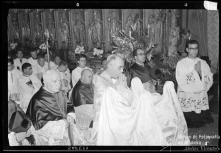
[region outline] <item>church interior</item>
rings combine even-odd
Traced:
[[[30,51],[35,50],[38,52],[47,52],[49,56],[49,60],[53,61],[56,56],[67,62],[70,73],[77,67],[76,55],[83,52],[87,57],[87,65],[92,69],[94,73],[98,72],[107,56],[113,53],[118,53],[123,54],[130,66],[134,61],[132,52],[137,48],[151,48],[151,51],[145,51],[149,58],[157,70],[156,73],[160,81],[158,88],[159,93],[162,92],[162,85],[168,80],[173,81],[177,90],[177,85],[175,75],[175,70],[177,62],[186,56],[186,41],[189,39],[197,40],[199,43],[199,50],[198,57],[205,60],[208,64],[213,74],[213,84],[208,93],[210,110],[212,114],[214,122],[203,127],[189,129],[189,133],[190,137],[197,134],[206,135],[218,135],[219,101],[219,78],[219,15],[218,11],[212,11],[197,9],[118,9],[9,9],[8,16],[8,53],[12,58],[16,58],[16,50],[22,50],[25,58],[30,57]],[[202,139],[203,143],[210,145],[218,145],[218,139]]]

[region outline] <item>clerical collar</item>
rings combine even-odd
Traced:
[[[139,64],[141,63],[136,62],[137,65],[144,67],[144,64]]]
[[[43,89],[52,94],[58,93],[60,91],[56,92],[53,92],[47,88],[48,87],[43,86]]]

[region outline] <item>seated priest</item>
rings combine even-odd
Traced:
[[[19,79],[18,83],[20,95],[20,107],[24,110],[22,111],[26,112],[29,102],[34,94],[40,89],[41,85],[42,85],[40,80],[38,79],[36,75],[34,75],[32,69],[32,65],[29,63],[24,63],[22,66],[22,70],[23,74]]]
[[[32,98],[30,102],[27,110],[26,115],[31,119],[33,126],[31,126],[31,132],[34,136],[37,145],[69,145],[73,144],[71,139],[73,136],[71,123],[74,123],[75,117],[73,104],[69,103],[67,98],[61,90],[60,91],[61,83],[60,76],[56,70],[48,70],[43,76],[44,86],[40,88],[40,89]]]
[[[71,102],[74,104],[76,117],[76,125],[77,129],[75,133],[80,133],[78,137],[76,135],[74,141],[75,145],[93,145],[93,142],[90,142],[91,132],[91,130],[93,122],[94,115],[93,98],[93,91],[92,84],[93,72],[89,69],[84,69],[81,74],[81,78],[80,79],[77,83],[73,89],[71,97]]]
[[[154,81],[156,78],[155,72],[154,71],[151,67],[146,64],[144,64],[146,59],[145,53],[143,49],[136,49],[135,51],[134,49],[133,55],[135,59],[135,63],[129,68],[131,80],[135,77],[141,78],[140,79],[145,86],[145,88],[149,90],[151,92],[155,92],[155,88]]]
[[[77,83],[73,89],[71,96],[71,101],[74,105],[76,107],[85,104],[93,104],[93,91],[92,84],[93,72],[89,69],[84,69],[81,73],[81,77],[79,81]]]

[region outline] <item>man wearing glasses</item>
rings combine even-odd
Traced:
[[[188,56],[178,62],[176,68],[176,78],[178,85],[177,95],[179,100],[187,122],[188,127],[200,127],[204,125],[204,124],[208,122],[212,122],[212,119],[209,113],[209,108],[208,97],[207,93],[213,83],[213,75],[211,72],[210,68],[207,63],[203,60],[197,57],[198,53],[199,44],[198,41],[194,40],[190,40],[187,42],[187,46],[186,50],[188,54]]]
[[[155,87],[153,83],[153,79],[157,78],[155,77],[153,69],[147,65],[144,64],[146,59],[146,56],[144,50],[140,49],[135,49],[137,50],[134,50],[133,54],[135,61],[135,63],[130,67],[130,71],[131,79],[135,77],[136,77],[140,78],[142,82],[145,86],[146,89],[151,92],[155,92]]]

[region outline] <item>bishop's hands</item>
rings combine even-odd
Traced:
[[[127,80],[126,76],[122,73],[118,78],[115,84],[117,88],[118,87],[123,87],[127,88]]]

